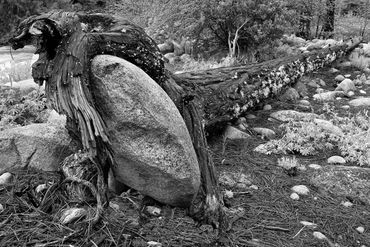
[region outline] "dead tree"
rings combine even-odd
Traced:
[[[323,28],[322,30],[324,38],[332,38],[334,35],[334,31],[335,13],[335,0],[326,0],[326,11]]]
[[[360,44],[360,40],[344,42],[338,45],[317,51],[290,56],[255,64],[212,69],[201,71],[182,73],[173,76],[178,84],[185,88],[188,93],[194,96],[194,101],[199,110],[206,129],[209,132],[224,127],[225,123],[237,118],[244,114],[253,107],[265,99],[278,94],[286,87],[292,85],[303,75],[321,68],[332,63],[338,58],[343,56]]]
[[[209,129],[219,126],[238,117],[260,101],[280,91],[282,87],[295,82],[303,74],[328,64],[344,54],[350,48],[346,44],[320,52],[285,58],[254,65],[223,68],[192,73],[185,73],[176,76],[165,70],[162,56],[153,40],[147,36],[142,29],[123,19],[102,14],[84,14],[58,11],[31,17],[22,22],[10,43],[15,50],[33,42],[40,59],[33,66],[33,77],[38,84],[46,83],[46,93],[51,106],[60,113],[67,116],[67,127],[72,135],[80,141],[85,153],[79,157],[86,165],[86,157],[89,157],[95,166],[94,170],[99,175],[96,184],[102,197],[105,192],[107,173],[114,160],[108,133],[103,120],[104,114],[95,103],[94,95],[99,92],[94,92],[90,84],[94,82],[90,72],[91,61],[94,56],[101,54],[107,54],[120,57],[138,66],[160,85],[173,101],[183,117],[193,142],[201,173],[201,187],[190,208],[190,215],[199,222],[207,223],[225,228],[226,222],[223,211],[223,203],[219,191],[213,161],[209,154],[204,126]]]

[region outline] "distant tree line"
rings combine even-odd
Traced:
[[[91,9],[104,7],[105,0],[39,0],[0,0],[0,45],[6,45],[11,33],[21,20],[32,15],[38,14],[52,10],[60,9],[69,10],[91,10]]]
[[[333,37],[335,26],[335,16],[342,14],[362,14],[368,10],[370,0],[315,0],[311,1],[303,0],[114,0],[108,1],[94,0],[0,0],[0,44],[5,44],[11,30],[18,24],[20,20],[30,15],[58,8],[69,10],[90,10],[97,8],[102,11],[121,15],[145,28],[149,35],[160,42],[170,39],[180,41],[185,39],[194,41],[195,52],[214,49],[225,49],[231,57],[239,54],[250,54],[258,57],[258,50],[262,50],[269,46],[282,37],[283,33],[294,33],[298,36],[306,39],[317,38],[326,38]]]

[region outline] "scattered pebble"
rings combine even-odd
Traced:
[[[366,91],[362,90],[358,91],[362,94],[366,94]]]
[[[338,75],[335,77],[335,81],[337,82],[341,82],[346,78],[342,75]]]
[[[299,195],[307,195],[309,194],[309,190],[307,186],[303,185],[295,185],[297,186],[293,186],[291,189],[291,190]]]
[[[356,94],[352,91],[349,91],[347,94],[348,97],[352,97]]]
[[[224,192],[224,196],[229,199],[233,198],[234,197],[234,193],[233,192],[229,190],[225,190]]]
[[[337,97],[336,100],[341,100],[342,98],[341,97]]]
[[[343,205],[345,207],[352,207],[353,205],[354,204],[348,201],[345,202],[343,201],[342,200],[341,205]]]
[[[320,232],[315,231],[314,233],[313,231],[313,236],[318,239],[321,240],[326,240],[327,238],[325,235]]]
[[[319,88],[320,86],[314,81],[310,81],[307,85],[314,88]]]
[[[37,192],[35,193],[39,193],[47,189],[47,185],[45,184],[41,184],[37,186],[35,190]]]
[[[266,128],[253,128],[254,131],[259,134],[266,138],[271,139],[275,137],[276,135],[276,134],[273,130]]]
[[[349,105],[356,107],[361,106],[370,106],[370,98],[356,98],[358,99],[354,99],[349,102]]]
[[[13,174],[9,173],[10,172],[7,172],[3,173],[0,177],[0,185],[2,185],[7,184],[12,182],[13,178]]]
[[[117,211],[121,210],[120,209],[119,205],[113,202],[109,202],[109,207]]]
[[[334,90],[337,91],[344,91],[346,93],[350,92],[348,91],[353,91],[357,89],[354,82],[350,79],[346,79],[344,80],[339,84],[338,85],[336,89]]]
[[[347,74],[343,76],[346,78],[350,78],[351,76],[351,74]]]
[[[147,242],[148,245],[146,246],[151,247],[162,247],[162,244],[158,242],[152,241]]]
[[[317,228],[317,224],[311,222],[305,221],[300,221],[300,222],[302,225],[307,227],[310,228],[314,229]]]
[[[333,156],[329,158],[328,157],[327,163],[332,164],[345,164],[346,162],[344,158],[340,156]]]
[[[311,164],[307,166],[310,168],[316,170],[318,170],[322,168],[323,167],[317,164]]]
[[[153,216],[159,216],[161,213],[161,209],[153,206],[147,206],[146,209],[147,213]]]
[[[350,108],[350,106],[348,105],[344,105],[340,107],[345,110],[351,109]]]
[[[224,134],[224,140],[228,139],[233,140],[242,139],[246,139],[250,138],[250,135],[234,127],[230,126],[228,126],[225,131]]]
[[[306,171],[307,169],[305,165],[300,165],[296,167],[298,168],[297,169],[300,171]]]
[[[361,227],[357,227],[356,230],[358,232],[362,234],[362,232],[363,234],[365,230],[364,227],[360,226]]]
[[[246,184],[242,183],[237,183],[236,186],[237,189],[239,189],[243,190],[247,189],[248,186]]]
[[[266,104],[263,108],[263,110],[268,111],[268,110],[272,110],[272,106],[270,104]]]
[[[292,193],[290,196],[291,199],[295,200],[299,200],[300,198],[298,194],[296,193]]]
[[[313,95],[313,99],[315,100],[322,101],[330,101],[335,99],[336,97],[344,95],[343,94],[343,92],[339,91],[331,91],[327,92],[323,92],[319,93]]]
[[[305,106],[311,106],[311,103],[307,100],[303,99],[299,101],[298,100],[298,104]]]
[[[1,214],[4,210],[4,207],[1,203],[0,205],[0,212]]]
[[[252,185],[248,188],[255,190],[258,190],[259,189],[258,186],[254,185]]]
[[[331,73],[335,73],[339,72],[339,70],[335,68],[332,68],[328,71]]]
[[[87,215],[87,211],[83,208],[70,208],[63,211],[61,216],[60,221],[62,224],[66,224],[71,223],[77,220],[86,216]]]

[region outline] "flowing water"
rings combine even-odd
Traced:
[[[29,81],[32,78],[31,73],[31,67],[33,63],[37,60],[38,56],[32,53],[36,50],[31,46],[26,46],[25,48],[14,51],[15,50],[11,50],[9,46],[0,47],[0,85],[13,86],[19,82],[25,80]]]

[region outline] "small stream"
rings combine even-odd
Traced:
[[[11,50],[9,46],[0,47],[0,85],[5,85],[10,86],[14,83],[19,82],[24,80],[28,80],[32,78],[31,73],[31,65],[38,59],[38,55],[34,54],[35,48],[32,46],[27,46],[22,49],[16,50]]]

